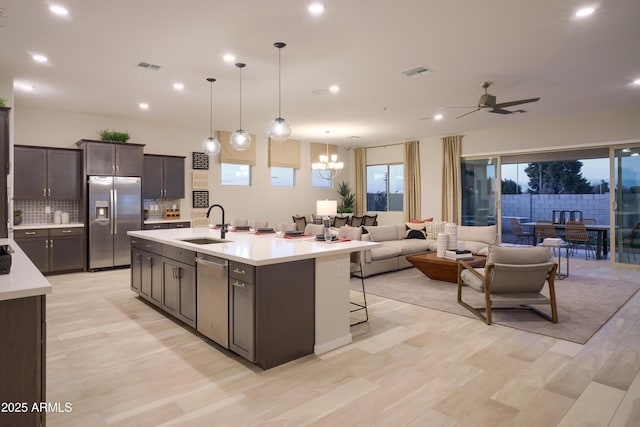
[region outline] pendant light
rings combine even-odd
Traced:
[[[268,136],[275,141],[283,141],[287,140],[291,133],[291,128],[289,124],[281,115],[281,49],[287,45],[282,42],[277,42],[273,44],[278,50],[278,117],[272,120],[269,125]]]
[[[216,79],[210,77],[206,79],[210,84],[210,136],[203,141],[202,147],[202,151],[206,154],[212,156],[216,156],[219,154],[221,147],[220,143],[213,135],[212,116],[213,118],[212,105],[212,86]]]
[[[242,129],[242,69],[247,65],[243,63],[236,63],[235,66],[239,68],[240,82],[240,92],[239,125],[239,129],[233,132],[230,138],[230,144],[235,150],[239,151],[243,151],[247,149],[251,146],[251,135],[246,131]]]

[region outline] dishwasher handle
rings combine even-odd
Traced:
[[[228,267],[228,261],[226,260],[225,259],[222,263],[205,259],[204,258],[196,257],[195,259],[196,263],[206,266],[211,267],[222,270],[226,270]]]

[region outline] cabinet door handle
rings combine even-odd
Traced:
[[[62,230],[63,233],[70,233],[73,231],[71,230]]]
[[[153,225],[152,228],[154,229],[158,229],[162,227],[159,225]]]
[[[53,242],[54,243],[53,239],[51,239],[50,242],[50,248],[53,248],[54,246]]]
[[[112,173],[115,173],[115,165],[112,165]]]
[[[25,235],[34,235],[37,233],[35,232],[25,232]]]
[[[45,241],[45,249],[48,249],[49,247],[48,245],[49,241],[47,238]]]
[[[233,269],[234,273],[241,274],[246,274],[244,269],[240,270],[236,268]]]
[[[119,172],[119,165],[116,165],[116,172]]]
[[[234,281],[232,285],[236,287],[244,288],[245,286],[245,284],[237,281]]]
[[[43,188],[43,197],[46,197],[46,188]]]
[[[145,246],[146,248],[150,248],[153,246],[150,244],[146,244]]]
[[[51,191],[49,187],[47,190],[47,196],[50,197]]]

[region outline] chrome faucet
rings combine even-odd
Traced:
[[[226,228],[225,217],[225,213],[224,209],[221,205],[217,204],[214,204],[209,207],[207,212],[206,217],[209,218],[211,210],[215,207],[219,207],[222,213],[222,227],[220,232],[221,236],[221,240],[225,238],[225,233],[227,232]]]

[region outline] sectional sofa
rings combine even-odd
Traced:
[[[363,240],[378,242],[380,246],[364,251],[362,270],[365,277],[375,274],[403,269],[414,266],[405,259],[407,255],[436,250],[437,231],[443,228],[444,223],[425,223],[423,228],[415,224],[408,223],[406,224],[371,226],[365,227],[367,233],[363,235]],[[490,226],[457,226],[457,248],[471,250],[473,254],[487,255],[489,245],[496,243],[497,237],[496,225]]]

